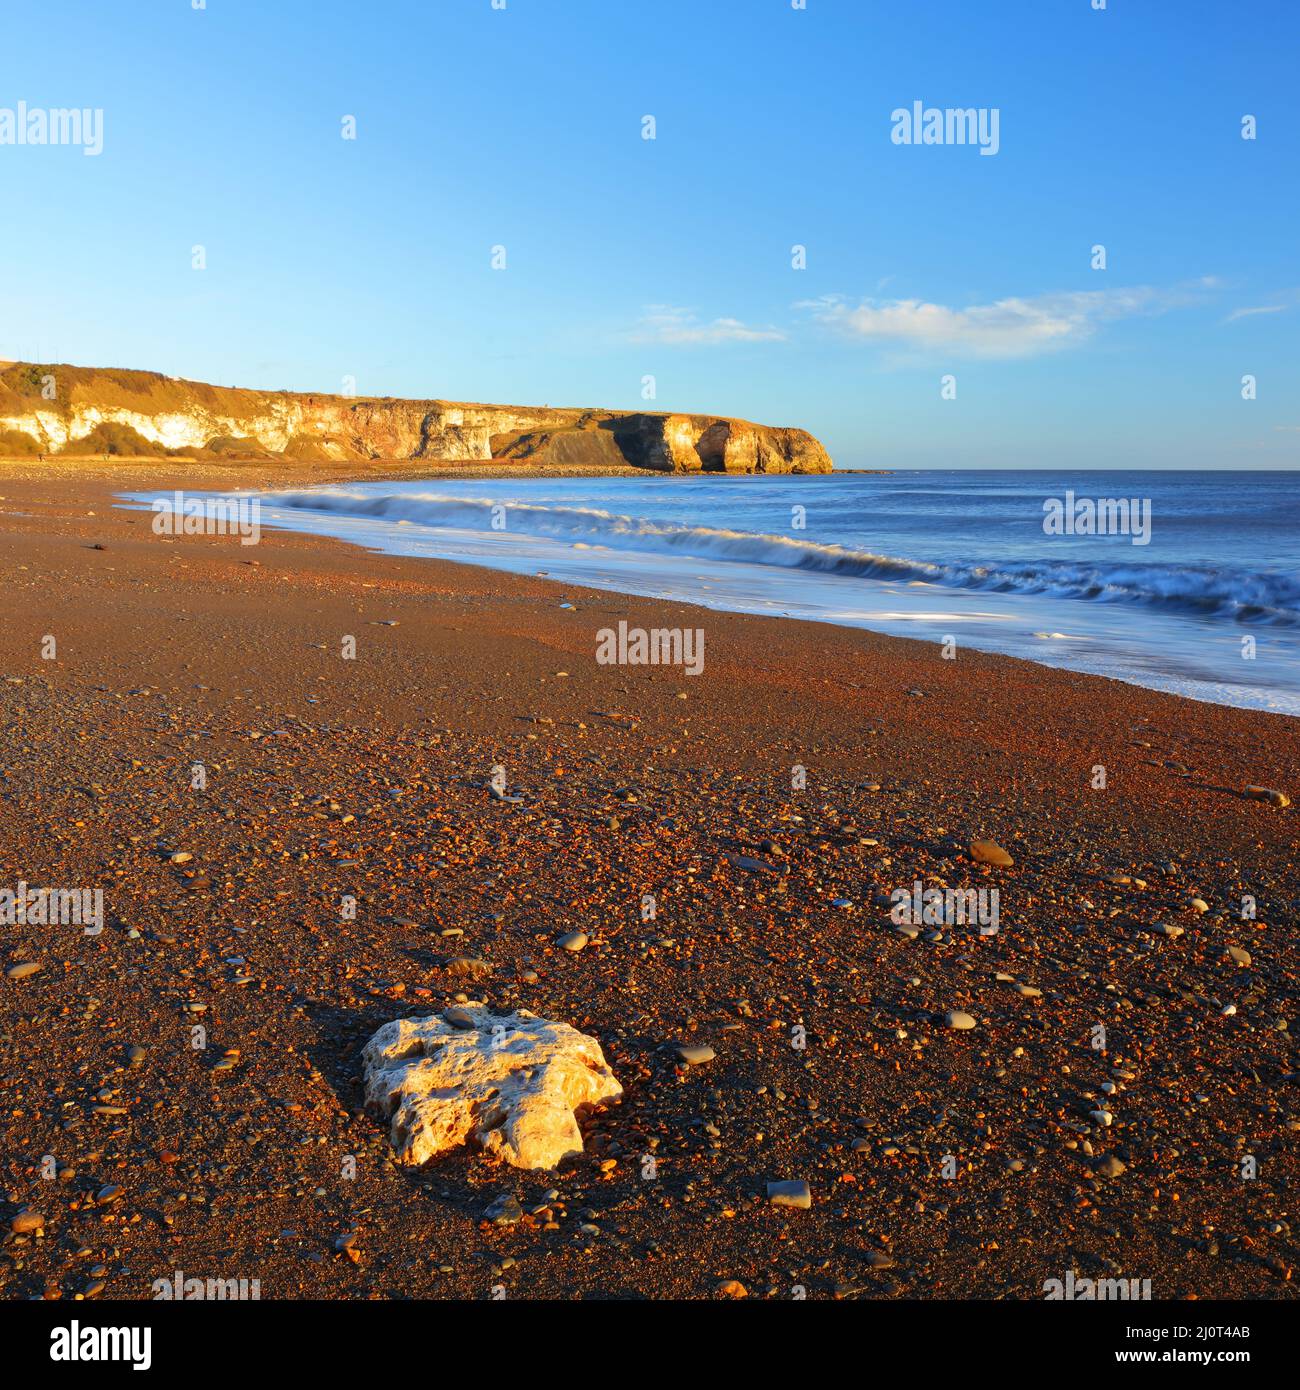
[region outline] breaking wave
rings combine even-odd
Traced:
[[[580,545],[746,563],[872,579],[911,581],[992,592],[1038,594],[1108,603],[1130,604],[1243,623],[1300,626],[1300,572],[1140,562],[1006,561],[990,564],[960,561],[930,563],[770,534],[662,523],[597,509],[475,499],[421,492],[374,496],[341,488],[325,488],[313,491],[263,494],[264,505],[439,528],[517,533]]]

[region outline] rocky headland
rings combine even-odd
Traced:
[[[819,473],[832,471],[832,460],[809,432],[711,415],[519,406],[269,391],[215,386],[142,371],[15,363],[0,370],[0,456],[62,454],[74,456],[197,457],[207,460],[358,462],[377,460],[425,460],[438,463],[505,463],[522,468],[613,471],[628,468],[674,473]]]

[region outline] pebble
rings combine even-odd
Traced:
[[[184,851],[178,851],[173,853],[169,857],[169,862],[173,864],[183,864],[191,861],[193,857],[191,853]]]
[[[38,972],[42,969],[42,963],[34,961],[17,963],[6,970],[7,977],[14,980],[25,979]]]
[[[775,1206],[802,1209],[811,1209],[811,1195],[809,1185],[805,1180],[780,1180],[767,1182],[766,1193],[769,1204]]]
[[[1249,967],[1252,963],[1252,957],[1249,951],[1243,948],[1235,946],[1228,946],[1228,954],[1235,963],[1243,967]]]
[[[575,930],[559,937],[556,944],[563,949],[570,952],[578,952],[584,949],[589,943],[589,936],[581,930]]]
[[[1180,937],[1184,934],[1185,929],[1179,925],[1164,923],[1157,923],[1153,928],[1154,931],[1172,939]]]
[[[945,1017],[945,1023],[948,1028],[956,1030],[970,1030],[978,1026],[975,1018],[967,1012],[959,1010],[948,1011]]]
[[[1266,802],[1276,807],[1285,808],[1291,804],[1291,799],[1286,793],[1256,785],[1247,785],[1244,790],[1244,796],[1249,799]]]
[[[484,1212],[483,1220],[499,1225],[511,1225],[516,1224],[523,1219],[524,1214],[520,1203],[514,1193],[502,1193],[491,1202]]]
[[[735,1299],[742,1299],[748,1297],[748,1289],[737,1279],[723,1279],[716,1286],[716,1292],[723,1297]]]
[[[977,862],[1003,867],[1011,867],[1014,863],[1012,856],[995,842],[988,840],[976,840],[971,843],[970,848],[971,857]]]
[[[446,961],[443,968],[451,975],[461,977],[467,977],[476,980],[483,978],[490,974],[493,968],[489,962],[474,957],[452,957]]]
[[[16,1234],[28,1234],[43,1230],[45,1225],[45,1219],[42,1213],[31,1210],[24,1210],[19,1212],[12,1218],[10,1223],[11,1231]]]
[[[1127,1165],[1114,1155],[1107,1155],[1096,1167],[1095,1171],[1102,1177],[1115,1178],[1123,1175],[1127,1170]]]
[[[733,866],[751,872],[758,872],[778,875],[782,873],[781,869],[762,860],[747,855],[726,855],[727,859]]]
[[[708,1044],[681,1044],[676,1047],[676,1054],[679,1059],[689,1065],[700,1065],[713,1060],[716,1055],[714,1049]]]

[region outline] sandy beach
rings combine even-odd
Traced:
[[[5,925],[1,996],[4,1297],[147,1299],[172,1272],[259,1280],[262,1298],[718,1298],[1038,1298],[1067,1273],[1151,1281],[1155,1298],[1291,1297],[1297,1253],[1288,1193],[1296,1168],[1297,811],[1243,798],[1246,784],[1300,791],[1296,722],[1016,661],[813,623],[719,613],[440,562],[377,556],[336,541],[267,531],[260,542],[152,535],[147,514],[114,507],[117,493],[178,483],[161,465],[0,464],[3,583],[0,883],[103,888],[106,929]],[[599,1040],[625,1096],[584,1121],[585,1153],[553,1174],[519,1171],[462,1149],[416,1171],[395,1164],[386,1124],[363,1109],[360,1048],[387,1021],[477,1001],[564,1021]],[[597,664],[597,631],[620,622],[705,630],[704,673]],[[999,890],[1000,931],[896,927],[890,894],[916,884]],[[243,470],[194,467],[184,486],[238,486]],[[809,1209],[772,1205],[773,1181],[807,1182]],[[977,863],[971,842],[996,841],[1014,864]],[[514,1195],[521,1219],[485,1221],[492,1202]],[[708,1046],[713,1060],[686,1064],[682,1044]],[[491,795],[496,766],[519,802]],[[575,929],[589,938],[577,952],[556,943]]]

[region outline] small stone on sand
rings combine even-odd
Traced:
[[[990,840],[976,840],[970,844],[970,854],[975,861],[1001,867],[1009,867],[1013,865],[1014,861],[1011,855],[995,842]]]
[[[781,1180],[768,1182],[766,1188],[768,1203],[773,1206],[807,1209],[811,1208],[811,1195],[808,1183],[803,1180]]]

